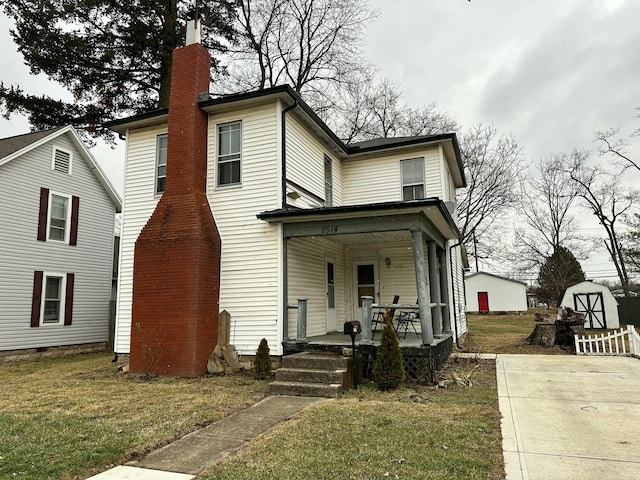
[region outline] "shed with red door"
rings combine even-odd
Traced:
[[[527,312],[526,284],[519,281],[502,277],[492,274],[484,272],[477,272],[465,276],[465,293],[467,312],[474,312],[484,313],[495,312]]]

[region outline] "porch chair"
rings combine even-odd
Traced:
[[[406,337],[407,332],[410,326],[416,335],[419,335],[416,328],[415,323],[420,321],[419,310],[414,311],[402,312],[399,314],[398,321],[396,327],[396,332],[399,337],[401,329],[404,329],[404,333],[403,338],[407,338]],[[419,302],[416,298],[416,304]]]
[[[372,313],[372,341],[375,337],[375,334],[377,330],[376,327],[379,324],[385,324],[384,318],[385,310],[381,310]],[[391,308],[389,311],[389,315],[393,323],[393,318],[395,314],[395,308]],[[398,304],[399,299],[399,295],[395,295],[393,299],[392,304]]]

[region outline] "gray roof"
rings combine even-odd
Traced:
[[[46,137],[52,133],[64,127],[57,127],[53,129],[29,133],[5,138],[0,139],[0,159],[4,158]]]

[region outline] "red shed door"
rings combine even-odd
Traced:
[[[478,292],[478,303],[479,311],[482,312],[489,312],[488,292]]]

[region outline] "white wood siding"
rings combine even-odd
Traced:
[[[222,239],[220,310],[227,310],[231,315],[231,341],[242,354],[255,354],[261,338],[266,338],[274,355],[282,352],[282,293],[280,285],[282,257],[280,253],[281,237],[280,228],[256,218],[257,213],[279,208],[280,175],[279,132],[280,115],[276,104],[272,103],[240,112],[229,112],[223,115],[212,115],[209,119],[209,173],[207,189],[211,207]],[[242,185],[216,187],[216,124],[242,120]]]
[[[478,298],[478,292],[487,292],[489,310],[493,312],[512,311],[527,311],[526,288],[525,284],[481,273],[465,278],[467,311],[474,312],[479,311]]]
[[[344,258],[342,245],[333,242],[325,238],[298,238],[289,240],[288,245],[289,288],[288,297],[288,305],[297,305],[298,298],[307,298],[307,336],[324,335],[327,331],[326,304],[327,300],[326,289],[326,276],[325,265],[326,257],[332,257],[335,261],[335,294],[337,325],[339,331],[345,321],[344,298],[345,291],[344,276]],[[289,338],[295,338],[297,331],[297,310],[291,309],[289,313],[288,334]]]
[[[150,217],[160,197],[155,195],[155,183],[156,139],[158,135],[167,134],[167,124],[156,127],[136,130],[128,133],[125,164],[124,191],[120,251],[120,262],[116,322],[115,353],[128,353],[130,344],[132,301],[133,262],[135,243],[140,232]]]
[[[0,289],[0,350],[8,350],[89,343],[106,341],[108,337],[108,320],[111,285],[115,206],[66,133],[0,166],[0,203],[3,207],[0,213]],[[30,323],[34,273],[35,270],[75,273],[75,281],[72,326],[50,325],[31,328]],[[37,241],[40,187],[80,197],[77,247],[53,241]],[[51,170],[53,145],[73,153],[72,175]]]
[[[398,154],[382,156],[375,156],[346,160],[343,169],[343,201],[345,205],[362,204],[402,200],[401,170],[400,160],[423,157],[425,170],[425,198],[434,197],[444,198],[442,173],[444,166],[437,146],[424,149],[408,151]]]
[[[333,196],[333,206],[343,205],[343,166],[341,161],[331,153],[326,145],[320,142],[314,133],[294,115],[287,114],[286,121],[287,179],[293,181],[325,200],[324,165],[324,155],[329,156],[332,160]],[[306,205],[300,205],[303,209]]]
[[[454,327],[454,335],[457,331],[458,338],[468,332],[468,329],[466,317],[464,281],[463,265],[460,248],[459,246],[450,250],[452,256],[448,269],[453,268],[453,282],[451,282],[451,275],[449,278],[450,291],[453,290],[453,297],[450,292],[451,303],[453,308],[450,312],[451,321],[451,325],[454,326],[454,320],[457,324],[457,330]],[[453,309],[455,309],[455,319],[454,313]]]

